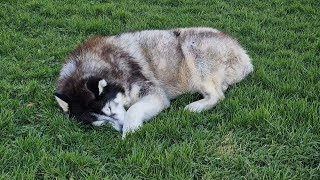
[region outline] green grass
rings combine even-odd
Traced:
[[[45,178],[74,179],[84,178],[93,179],[284,179],[320,179],[320,13],[320,0],[266,1],[228,1],[214,0],[205,2],[201,0],[139,0],[108,1],[98,0],[9,0],[0,2],[0,161],[0,179],[41,179]],[[58,108],[53,98],[57,77],[66,56],[78,44],[94,34],[109,35],[123,32],[150,29],[165,29],[191,26],[205,26],[218,28],[229,33],[238,39],[252,57],[255,68],[255,72],[245,80],[231,88],[226,95],[226,99],[211,110],[198,114],[183,111],[183,106],[200,97],[199,95],[184,95],[173,102],[171,107],[156,117],[141,130],[122,141],[121,136],[110,127],[96,128],[85,127],[68,120]]]

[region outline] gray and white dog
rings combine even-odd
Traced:
[[[184,108],[195,113],[212,108],[220,101],[224,99],[224,92],[229,86],[242,80],[254,69],[249,57],[239,43],[224,32],[210,28],[181,28],[171,30],[152,30],[122,34],[114,36],[92,38],[74,50],[68,58],[61,71],[55,96],[60,107],[66,112],[80,122],[97,126],[109,123],[117,130],[122,132],[123,139],[128,132],[133,132],[170,105],[170,100],[186,92],[198,92],[203,95],[203,99],[191,103]]]

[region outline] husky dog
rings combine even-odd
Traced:
[[[211,28],[180,28],[169,30],[152,30],[121,34],[114,36],[92,38],[74,50],[68,58],[61,71],[55,98],[62,109],[77,120],[86,124],[97,126],[109,123],[125,137],[128,132],[133,132],[170,105],[170,100],[187,92],[198,92],[203,95],[203,99],[191,103],[184,108],[195,113],[212,108],[220,101],[224,99],[224,93],[229,86],[242,80],[254,69],[249,57],[246,52],[237,41],[225,33]]]

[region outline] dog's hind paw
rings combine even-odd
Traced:
[[[204,106],[200,103],[196,102],[194,102],[190,104],[185,107],[184,109],[191,112],[195,112],[198,113],[204,110]]]

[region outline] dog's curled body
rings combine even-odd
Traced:
[[[123,137],[129,132],[138,129],[142,124],[170,105],[170,100],[186,92],[198,92],[203,95],[203,99],[192,103],[185,107],[189,111],[199,112],[211,108],[220,100],[224,99],[224,92],[229,86],[238,82],[245,78],[253,69],[250,58],[236,40],[224,33],[212,28],[181,28],[170,30],[152,30],[122,34],[114,36],[92,38],[79,47],[70,55],[60,73],[56,98],[60,106],[80,121],[99,125],[109,122],[118,130],[123,130]],[[124,115],[106,113],[107,109],[111,111],[120,110]],[[121,116],[110,121],[110,116]],[[120,108],[124,106],[129,109],[126,112]],[[109,103],[115,103],[112,108]]]

